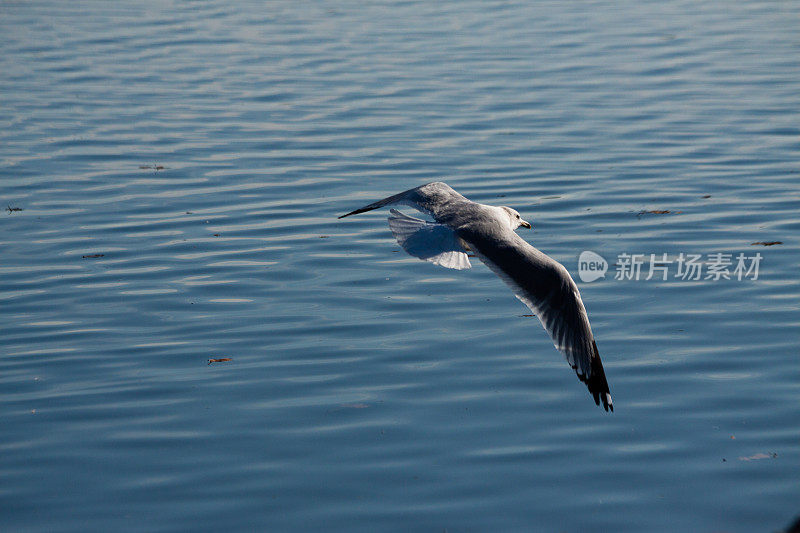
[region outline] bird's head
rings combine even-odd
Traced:
[[[510,226],[512,230],[514,230],[519,227],[524,227],[530,229],[532,228],[531,224],[521,218],[520,214],[515,210],[509,207],[503,206],[502,205],[501,209],[508,214],[510,221]]]

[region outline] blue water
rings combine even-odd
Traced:
[[[800,249],[800,19],[794,2],[313,2],[209,2],[5,2],[0,7],[0,207],[0,375],[0,530],[29,532],[138,531],[652,531],[747,532],[781,530],[800,512],[800,364],[800,280],[797,260]],[[577,274],[579,252],[590,249],[609,260],[607,277],[580,285],[614,397],[615,413],[598,410],[539,325],[496,276],[476,261],[470,271],[444,270],[405,255],[391,238],[383,211],[337,221],[336,216],[374,200],[435,179],[444,181],[475,201],[514,206],[535,228],[520,234]],[[757,280],[617,280],[618,254],[758,254],[763,255]]]

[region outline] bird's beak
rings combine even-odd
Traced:
[[[522,220],[520,220],[520,224],[519,225],[528,229],[532,229],[532,225],[526,221]]]

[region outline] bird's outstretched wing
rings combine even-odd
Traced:
[[[502,238],[489,239],[477,232],[462,236],[474,253],[511,288],[517,298],[527,305],[540,321],[552,339],[557,349],[562,353],[581,381],[585,382],[597,405],[601,402],[606,410],[613,409],[612,399],[602,364],[593,336],[586,311],[576,285],[564,267],[529,244],[513,232],[506,232]]]
[[[429,222],[406,215],[392,208],[388,220],[392,233],[406,252],[413,256],[443,267],[460,270],[471,268],[467,254],[454,231],[446,225]]]
[[[337,217],[341,218],[374,210],[382,207],[394,205],[406,205],[414,208],[433,217],[437,222],[444,223],[459,206],[474,204],[443,182],[433,182],[391,196]]]

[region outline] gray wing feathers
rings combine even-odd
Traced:
[[[578,294],[570,289],[572,279],[564,280],[558,279],[550,292],[539,292],[527,290],[514,275],[507,272],[482,252],[480,248],[474,246],[477,256],[512,289],[513,294],[528,307],[536,316],[550,336],[555,346],[565,357],[568,363],[581,375],[588,377],[592,368],[589,363],[591,348],[592,335],[583,305]],[[543,267],[529,263],[528,276],[537,277],[537,270],[549,278],[555,277],[552,273],[544,271]]]
[[[453,211],[453,207],[460,204],[471,204],[471,202],[446,184],[441,182],[432,182],[383,199],[338,217],[343,218],[348,216],[366,212],[390,205],[407,205],[419,210],[431,216],[441,223],[446,216]]]
[[[392,233],[406,252],[413,256],[443,267],[460,270],[471,268],[468,257],[457,236],[453,230],[445,225],[428,222],[406,215],[392,208],[388,220]]]
[[[464,240],[480,259],[511,288],[515,295],[536,315],[551,338],[556,348],[562,353],[581,381],[585,382],[597,403],[602,400],[604,407],[614,409],[605,376],[589,323],[587,314],[576,285],[564,267],[530,245],[511,231],[506,238],[485,243],[478,235],[465,235]]]

